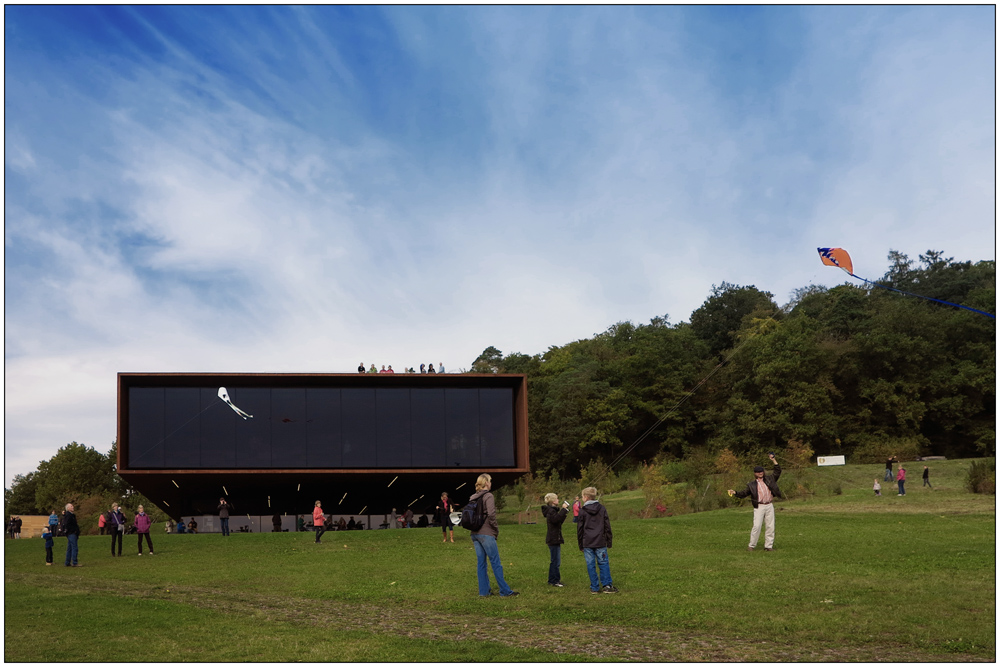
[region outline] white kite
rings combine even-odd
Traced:
[[[245,420],[252,417],[254,416],[247,413],[236,406],[232,402],[225,387],[220,387],[218,391],[218,397],[231,407],[235,412]]]

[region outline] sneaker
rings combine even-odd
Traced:
[[[564,584],[560,583],[562,582],[557,582],[556,583],[552,583],[548,584],[551,586],[558,587],[564,587]]]
[[[509,594],[505,595],[501,595],[501,597],[513,597],[519,595],[519,592],[515,591],[511,591]]]
[[[618,589],[612,585],[607,585],[602,588],[602,593],[615,593],[619,592],[619,589]]]
[[[52,563],[47,562],[46,565],[47,566],[51,566],[54,564]]]
[[[490,591],[490,592],[484,595],[480,595],[479,597],[483,598],[492,596],[494,595],[492,591]]]
[[[155,552],[151,551],[150,550],[149,555],[154,555],[154,553]]]
[[[142,556],[143,555],[141,551],[140,553],[139,551],[138,556]]]

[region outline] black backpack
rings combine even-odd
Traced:
[[[464,528],[471,531],[476,531],[483,527],[486,520],[485,501],[485,494],[475,500],[471,500],[464,508],[461,515],[460,525]]]

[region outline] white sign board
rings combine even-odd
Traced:
[[[817,462],[818,466],[845,465],[845,458],[842,454],[838,456],[832,456],[818,457]]]

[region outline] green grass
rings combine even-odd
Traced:
[[[479,599],[476,592],[475,557],[466,530],[456,529],[456,544],[441,544],[439,529],[330,533],[316,546],[310,534],[154,535],[157,556],[110,558],[108,537],[81,537],[80,569],[61,566],[66,540],[56,539],[56,566],[46,568],[41,540],[5,541],[5,661],[38,661],[556,661],[588,659],[658,661],[992,661],[995,657],[995,497],[969,495],[960,486],[961,462],[933,465],[935,491],[923,490],[914,465],[906,497],[871,497],[869,465],[801,471],[828,485],[840,481],[843,494],[779,502],[775,552],[746,552],[752,512],[742,507],[650,520],[625,519],[638,491],[607,497],[616,536],[610,564],[619,595],[590,596],[583,562],[568,522],[562,569],[564,590],[546,586],[548,558],[543,525],[502,525],[499,546],[508,580],[520,597]]]

